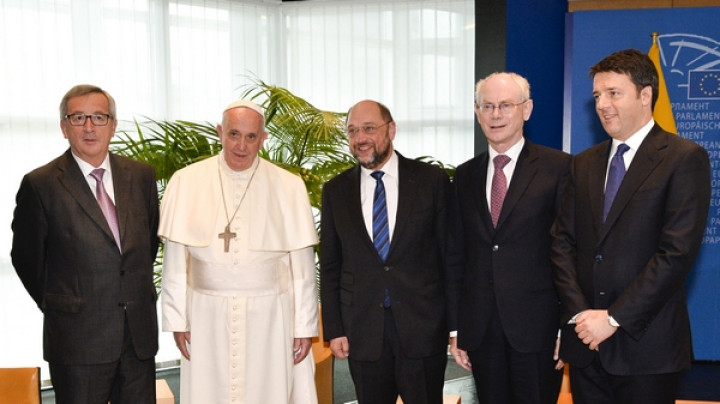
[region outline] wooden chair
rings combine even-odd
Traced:
[[[27,404],[41,404],[40,389],[40,368],[27,367],[29,368],[0,368],[0,403]]]
[[[312,349],[312,353],[314,357],[316,369],[315,370],[315,381],[319,404],[333,404],[333,379],[334,367],[333,356],[328,343],[324,342],[323,335],[321,310],[319,307],[319,337],[313,338]]]

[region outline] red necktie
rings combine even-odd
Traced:
[[[491,197],[491,208],[490,210],[493,226],[496,227],[506,193],[507,189],[507,181],[503,169],[511,160],[507,155],[497,155],[493,160],[494,166],[495,168],[492,180]]]
[[[105,217],[112,232],[119,250],[121,250],[121,244],[120,240],[118,222],[115,207],[111,199],[107,193],[102,180],[105,170],[104,168],[99,168],[92,171],[90,175],[96,180],[96,198]]]

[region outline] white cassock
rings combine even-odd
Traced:
[[[162,292],[163,331],[191,331],[190,361],[181,358],[180,402],[184,404],[281,403],[313,404],[317,402],[312,350],[300,364],[293,365],[292,339],[318,336],[317,294],[313,247],[318,242],[306,187],[300,178],[260,158],[248,170],[233,172],[220,154],[177,171],[169,182],[162,200],[159,233],[165,240]],[[239,205],[239,209],[229,228],[237,235],[230,240],[229,252],[224,252],[224,241],[220,236]],[[240,202],[252,175],[256,163],[257,168],[244,200]],[[223,192],[227,210],[223,206]]]

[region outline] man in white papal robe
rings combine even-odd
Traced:
[[[163,331],[171,331],[182,354],[180,400],[182,404],[214,403],[286,403],[309,404],[317,403],[310,339],[318,334],[317,295],[313,246],[318,241],[305,185],[300,178],[258,157],[266,136],[262,110],[253,102],[242,100],[230,104],[223,113],[222,124],[217,127],[223,149],[219,155],[191,165],[175,173],[169,183],[162,201],[159,234],[165,241],[162,287],[162,307]]]

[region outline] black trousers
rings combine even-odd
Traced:
[[[49,367],[55,395],[56,404],[123,404],[152,404],[156,403],[155,378],[155,362],[154,357],[142,361],[136,355],[128,329],[126,319],[122,351],[119,360],[110,363],[83,365],[70,365],[50,363]],[[84,342],[78,341],[79,345]]]
[[[445,351],[433,356],[421,358],[409,358],[403,354],[392,313],[392,308],[385,309],[383,353],[378,361],[359,361],[352,359],[352,345],[350,346],[349,367],[354,384],[359,404],[395,404],[399,394],[403,400],[404,404],[442,404],[443,398],[444,374],[447,363],[447,355]]]
[[[531,404],[556,404],[562,381],[563,371],[553,369],[557,361],[553,360],[554,344],[550,344],[540,352],[521,352],[512,347],[504,333],[497,309],[495,309],[492,316],[485,335],[478,348],[467,352],[471,363],[479,402],[485,404],[512,404],[516,403]]]
[[[673,373],[646,375],[619,376],[610,374],[605,370],[597,354],[589,366],[582,368],[570,367],[570,381],[574,404],[674,404],[680,377],[680,373]]]

